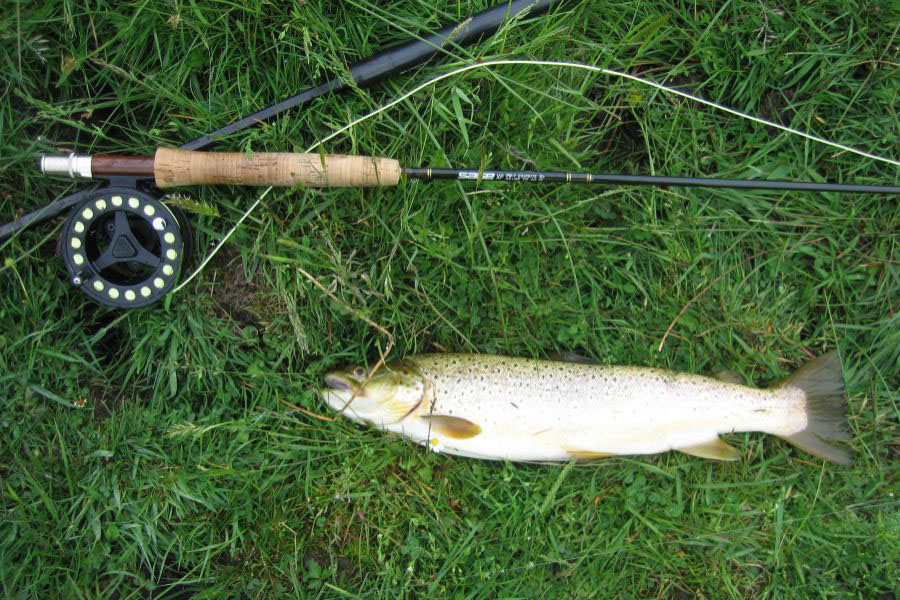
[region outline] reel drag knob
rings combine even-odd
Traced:
[[[87,296],[100,303],[119,308],[135,308],[148,305],[159,300],[176,285],[185,258],[185,237],[190,240],[189,230],[184,237],[181,229],[188,226],[185,219],[179,219],[173,211],[152,196],[133,188],[105,187],[92,193],[71,211],[63,228],[60,241],[63,258],[71,283]]]

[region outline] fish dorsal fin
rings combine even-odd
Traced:
[[[678,448],[676,449],[688,455],[710,459],[728,461],[734,461],[740,459],[740,454],[738,450],[716,437],[715,439],[708,442]]]
[[[552,360],[559,362],[565,362],[581,364],[589,364],[594,365],[601,364],[597,360],[584,356],[575,352],[563,352],[552,354],[548,357]]]
[[[616,456],[616,453],[608,452],[599,452],[570,447],[565,447],[566,452],[570,457],[575,459],[580,462],[596,460]]]
[[[420,417],[429,422],[432,429],[438,433],[454,439],[466,439],[474,437],[478,435],[482,432],[482,428],[478,425],[464,418],[446,415],[438,415],[431,414]]]
[[[736,371],[732,370],[724,370],[714,374],[713,377],[718,380],[722,382],[741,385],[744,383],[741,377]]]

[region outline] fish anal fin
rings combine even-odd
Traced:
[[[599,452],[569,447],[565,449],[568,455],[578,461],[583,462],[597,460],[618,455],[612,452]]]
[[[720,439],[717,438],[711,441],[677,448],[677,450],[689,455],[703,458],[727,461],[734,461],[740,459],[740,454],[737,449],[729,445]]]
[[[721,382],[741,385],[743,384],[743,380],[737,372],[733,370],[724,370],[714,374],[713,377]]]
[[[474,437],[478,435],[482,432],[482,428],[478,425],[466,419],[459,417],[447,415],[436,415],[432,414],[422,416],[421,418],[429,421],[432,429],[438,433],[454,439],[466,439]]]

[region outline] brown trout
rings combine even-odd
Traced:
[[[654,454],[674,449],[698,457],[722,460],[738,460],[739,451],[718,438],[721,433],[763,432],[777,436],[816,457],[842,464],[851,464],[851,451],[830,442],[849,440],[842,368],[837,352],[829,352],[810,362],[780,384],[763,390],[740,384],[736,372],[712,377],[659,369],[473,354],[424,354],[385,365],[370,375],[363,366],[327,373],[320,395],[331,407],[351,419],[400,434],[434,450],[474,458],[519,461],[554,461],[583,460],[618,455]]]

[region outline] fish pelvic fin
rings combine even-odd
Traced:
[[[725,370],[717,373],[713,375],[714,378],[722,382],[734,384],[738,384],[742,385],[743,381],[740,375],[736,371],[732,370]]]
[[[446,415],[423,415],[421,418],[429,422],[432,429],[438,433],[454,439],[466,439],[474,437],[478,435],[482,432],[482,428],[478,425],[464,418]]]
[[[708,442],[677,448],[677,450],[689,455],[703,458],[726,461],[737,461],[740,457],[740,452],[735,448],[718,438]]]
[[[574,459],[579,462],[586,462],[617,456],[617,453],[607,452],[600,452],[571,447],[564,447],[565,450],[569,457]]]
[[[852,454],[849,449],[832,444],[831,441],[847,441],[852,440],[847,419],[847,406],[844,396],[843,368],[837,351],[831,351],[809,362],[794,373],[778,387],[794,387],[802,390],[806,397],[807,427],[803,431],[780,437],[791,444],[819,458],[843,465],[852,465]]]

